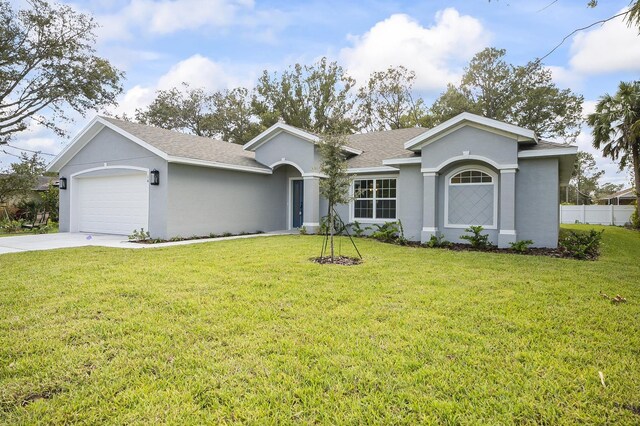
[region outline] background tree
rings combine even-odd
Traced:
[[[366,85],[361,87],[358,92],[356,118],[359,127],[368,131],[376,131],[396,129],[407,127],[412,127],[418,124],[423,113],[421,99],[414,100],[412,93],[413,84],[416,78],[415,73],[402,66],[397,67],[390,67],[385,71],[373,72]]]
[[[587,152],[579,151],[576,160],[569,185],[569,191],[568,198],[565,193],[565,202],[580,205],[587,204],[585,205],[593,204],[596,200],[599,194],[599,179],[604,175],[604,171],[598,169],[593,155]]]
[[[330,235],[330,251],[331,261],[334,262],[334,243],[335,223],[336,219],[335,214],[335,206],[339,204],[346,204],[349,200],[348,194],[349,192],[350,182],[347,172],[348,165],[344,154],[342,148],[347,142],[345,136],[330,135],[323,137],[318,149],[322,159],[320,166],[320,172],[326,176],[320,182],[320,193],[328,202],[328,231]]]
[[[504,61],[505,49],[487,48],[475,55],[466,68],[459,86],[449,85],[447,89],[434,103],[430,109],[428,121],[437,124],[465,111],[504,121],[533,130],[543,138],[561,138],[568,142],[574,141],[580,130],[583,98],[567,89],[558,89],[553,82],[550,71],[537,61],[530,62],[524,66],[514,66]]]
[[[593,144],[597,149],[601,149],[604,155],[619,162],[620,171],[631,165],[636,197],[636,217],[640,217],[640,81],[621,82],[615,95],[606,94],[600,98],[596,106],[595,112],[589,115],[587,119],[588,123],[592,128]]]
[[[10,201],[15,203],[24,199],[33,189],[38,183],[38,177],[44,173],[45,169],[45,161],[36,153],[30,156],[23,153],[20,162],[13,163],[6,169],[0,173],[0,203],[6,203]]]
[[[210,137],[216,136],[217,132],[213,125],[212,111],[214,103],[214,96],[206,92],[201,88],[191,88],[188,83],[183,82],[181,88],[174,88],[167,90],[160,90],[156,92],[156,97],[146,109],[136,109],[135,118],[138,122],[171,130],[189,133],[199,136]]]
[[[222,92],[218,92],[213,95],[213,107],[214,111],[212,115],[213,128],[217,133],[219,138],[225,141],[234,143],[243,144],[249,141],[260,133],[264,129],[257,120],[254,113],[252,105],[252,94],[247,88],[235,88]]]
[[[253,106],[261,125],[266,128],[274,124],[281,118],[288,124],[319,134],[332,133],[350,133],[356,128],[350,117],[354,103],[351,91],[355,82],[351,77],[347,76],[342,67],[335,62],[329,62],[325,57],[312,65],[294,65],[280,75],[265,70],[258,81],[253,102]]]
[[[116,97],[123,91],[120,84],[123,74],[111,65],[107,60],[94,55],[95,36],[94,31],[97,25],[90,16],[73,11],[69,6],[50,4],[43,0],[28,0],[29,9],[16,10],[9,1],[0,0],[0,144],[5,143],[15,134],[26,129],[31,119],[63,136],[66,132],[60,125],[60,121],[69,121],[68,108],[84,115],[89,110],[99,109],[116,104]]]

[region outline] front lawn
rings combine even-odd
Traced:
[[[93,247],[0,255],[0,423],[173,424],[233,423],[414,424],[426,423],[471,424],[569,424],[580,423],[639,424],[640,416],[640,233],[607,227],[601,260],[593,262],[543,257],[414,248],[357,240],[366,262],[358,266],[317,265],[307,259],[320,254],[321,237],[280,236],[131,251]],[[625,296],[627,303],[614,304],[600,294]],[[347,240],[341,240],[343,254],[351,254]]]

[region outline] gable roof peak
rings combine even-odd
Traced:
[[[501,121],[485,117],[475,114],[467,112],[463,112],[448,120],[432,128],[420,135],[405,143],[405,149],[416,151],[419,150],[432,139],[438,138],[441,134],[458,126],[463,126],[467,124],[471,124],[499,132],[504,132],[515,136],[518,142],[538,142],[537,136],[533,130],[528,129]]]

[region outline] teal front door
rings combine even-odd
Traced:
[[[304,180],[291,180],[292,189],[291,187],[292,200],[291,204],[292,212],[292,228],[300,228],[303,223],[303,211],[304,189]]]

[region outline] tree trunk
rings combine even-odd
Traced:
[[[632,143],[632,158],[634,178],[635,187],[636,203],[636,216],[638,221],[640,221],[640,142]]]

